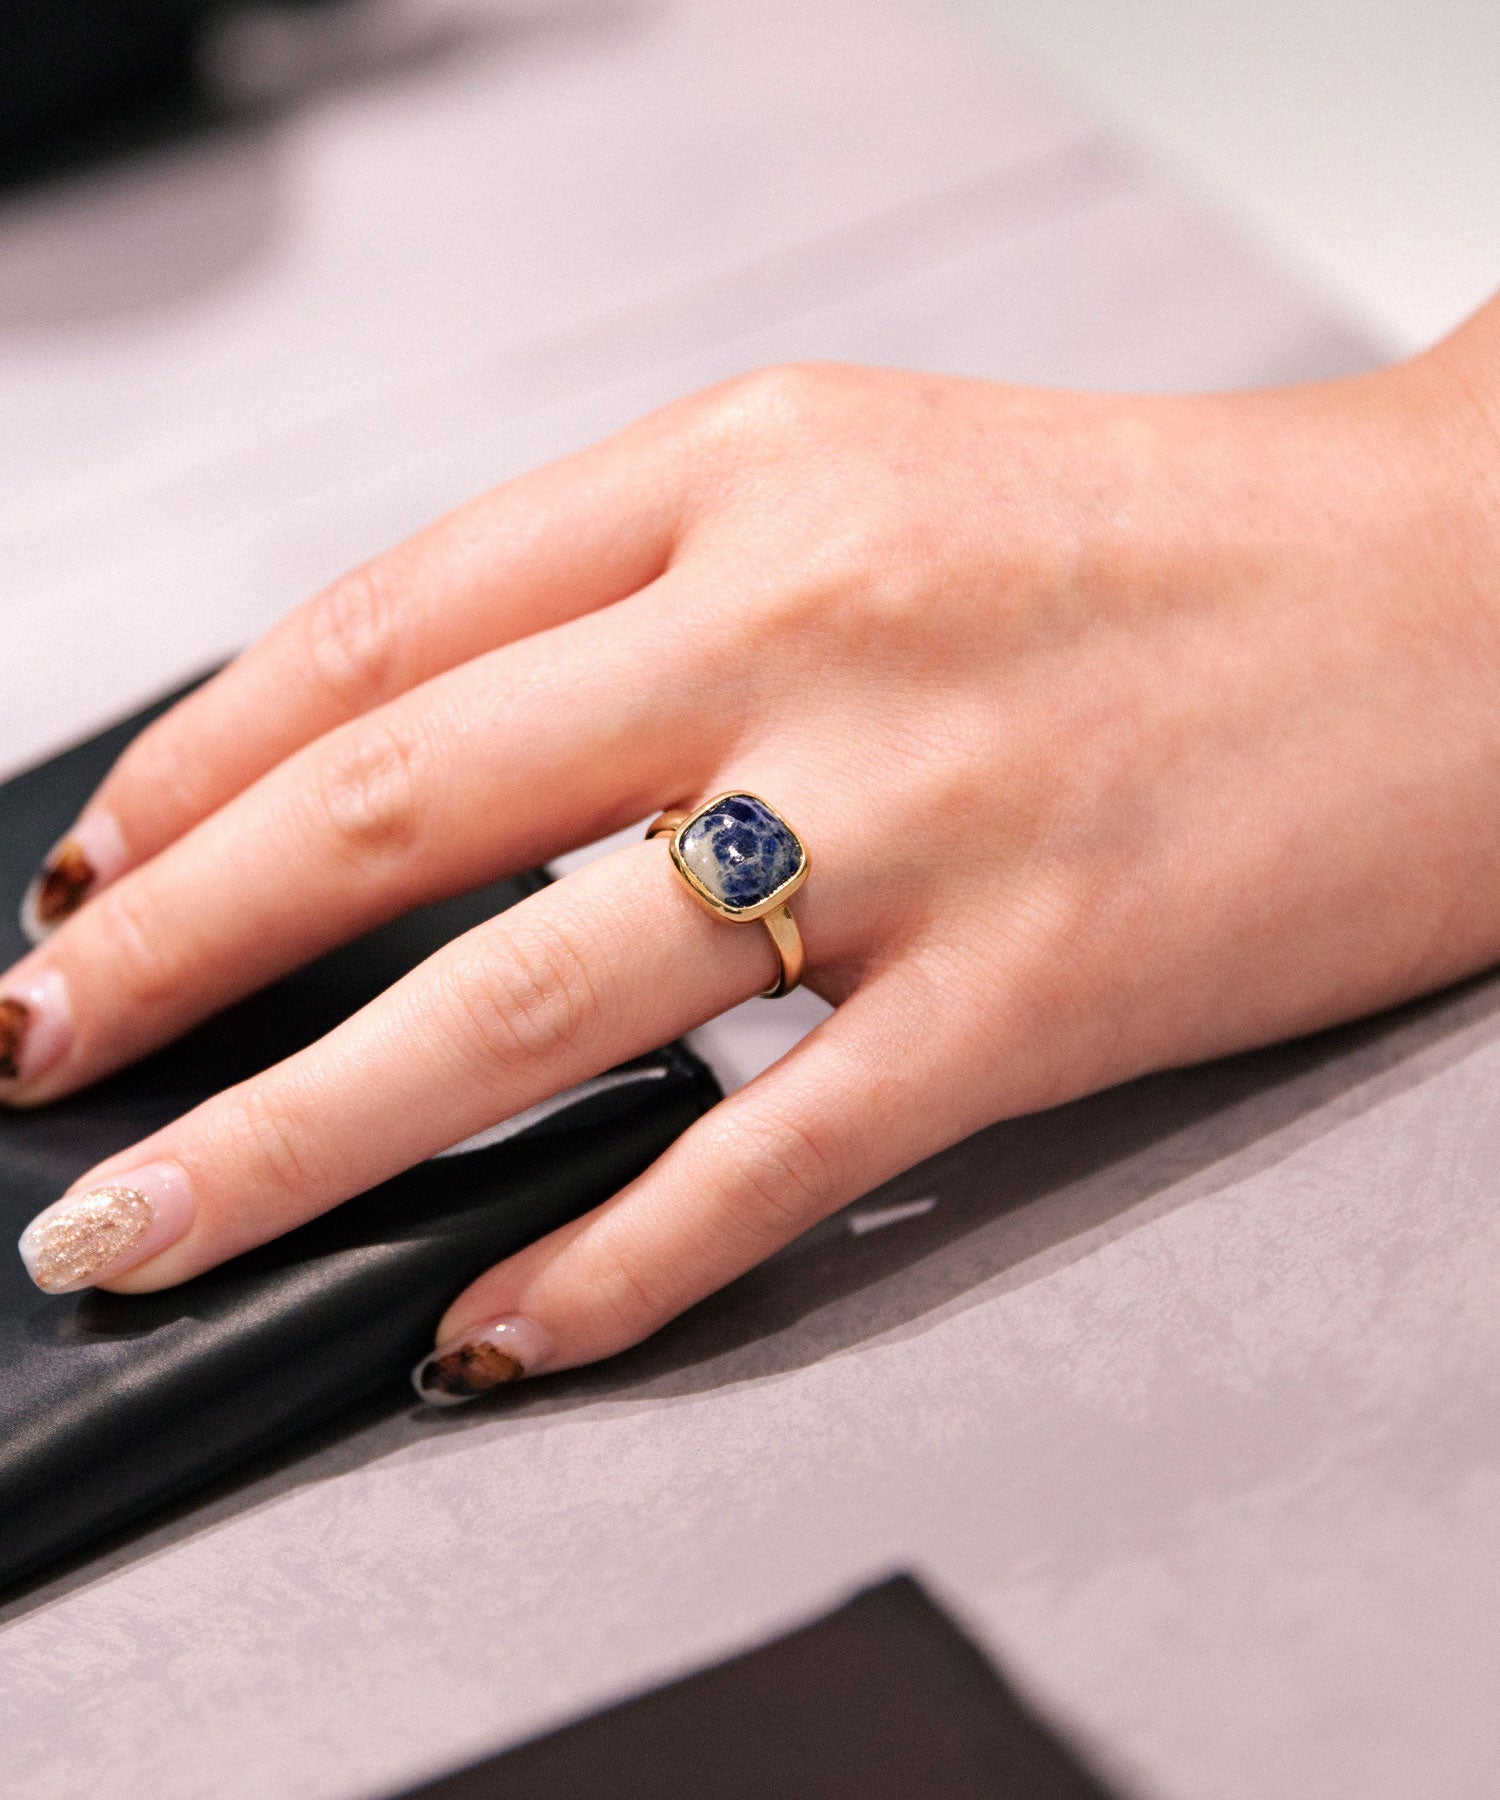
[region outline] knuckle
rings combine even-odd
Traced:
[[[730,1171],[721,1201],[724,1221],[755,1244],[781,1244],[832,1210],[842,1197],[843,1185],[840,1163],[827,1136],[788,1114],[769,1124],[765,1121],[729,1132],[733,1140],[722,1147],[718,1166]]]
[[[395,717],[362,721],[338,734],[327,747],[318,752],[315,787],[321,818],[337,847],[358,862],[411,850],[421,833],[422,747],[419,737]]]
[[[398,652],[401,641],[398,600],[387,565],[379,560],[365,564],[340,578],[311,604],[305,615],[305,653],[312,670],[350,712],[359,712],[387,698],[399,688]]]
[[[268,1185],[294,1195],[307,1192],[318,1186],[318,1174],[301,1121],[259,1083],[252,1083],[225,1097],[224,1137],[235,1147],[237,1163],[252,1166],[251,1186]]]
[[[627,1244],[612,1244],[597,1250],[588,1270],[587,1290],[591,1304],[610,1321],[609,1341],[621,1349],[642,1339],[679,1309],[680,1302],[650,1256],[643,1257]]]
[[[174,949],[171,934],[163,929],[158,909],[152,905],[139,880],[126,880],[105,889],[86,911],[86,928],[107,971],[107,989],[116,1005],[132,1010],[159,1011],[180,996],[188,970],[182,949]]]
[[[475,1060],[482,1073],[547,1064],[580,1045],[598,1027],[599,1005],[587,959],[565,931],[550,923],[531,921],[511,931],[460,970],[455,985]]]
[[[733,385],[737,403],[748,417],[757,422],[790,425],[821,416],[838,388],[837,371],[831,366],[808,362],[790,362],[761,368],[738,378]]]
[[[153,812],[170,817],[194,814],[199,808],[203,765],[200,759],[185,757],[180,749],[177,708],[145,729],[125,748],[111,770],[109,779],[112,792],[149,797]]]
[[[702,396],[701,421],[711,439],[737,458],[757,460],[805,433],[816,422],[825,418],[839,388],[836,369],[812,363],[790,363],[762,368],[737,376],[710,389]]]

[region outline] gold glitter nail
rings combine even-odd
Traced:
[[[105,1186],[76,1197],[28,1227],[21,1240],[22,1253],[34,1283],[47,1292],[59,1292],[92,1282],[141,1239],[153,1220],[153,1208],[147,1196],[133,1187]]]

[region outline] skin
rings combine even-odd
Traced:
[[[1500,960],[1500,301],[1430,354],[1370,377],[1265,392],[1166,399],[1054,393],[925,375],[826,366],[769,370],[699,395],[470,504],[316,598],[132,745],[91,803],[117,820],[131,864],[0,985],[60,970],[72,995],[73,1046],[11,1103],[52,1100],[139,1056],[249,989],[413,904],[543,861],[665,807],[741,786],[770,797],[809,842],[815,873],[795,902],[813,986],[838,1010],[780,1064],[715,1109],[623,1193],[484,1275],[453,1303],[438,1339],[511,1314],[539,1324],[552,1349],[527,1372],[582,1363],[625,1348],[872,1185],[981,1126],[1153,1070],[1304,1032],[1431,989]],[[581,870],[450,946],[316,1046],[202,1106],[76,1185],[167,1158],[188,1171],[197,1217],[185,1238],[107,1285],[131,1293],[170,1285],[277,1234],[505,1115],[687,1029],[766,986],[776,970],[765,932],[715,921],[684,892],[660,844],[640,844]]]

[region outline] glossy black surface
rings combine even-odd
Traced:
[[[235,1007],[166,1051],[71,1102],[33,1113],[0,1115],[0,1584],[6,1584],[381,1387],[402,1384],[453,1294],[497,1259],[604,1199],[643,1168],[718,1095],[710,1072],[680,1046],[656,1054],[668,1075],[596,1096],[502,1145],[422,1166],[299,1230],[181,1287],[154,1296],[44,1295],[32,1287],[11,1245],[30,1217],[96,1161],[155,1129],[200,1099],[311,1041],[451,937],[545,884],[532,874],[413,913]],[[15,905],[32,870],[145,715],[0,788],[0,967],[23,952]]]

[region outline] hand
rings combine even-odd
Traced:
[[[144,734],[108,776],[32,903],[56,932],[0,982],[0,1061],[10,1102],[35,1105],[96,1080],[284,971],[414,905],[550,858],[664,808],[744,786],[783,810],[811,847],[814,873],[795,901],[813,986],[837,1011],[790,1055],[707,1115],[622,1194],[487,1273],[456,1299],[439,1332],[450,1388],[581,1363],[626,1347],[870,1186],[982,1125],[1133,1076],[1324,1025],[1441,984],[1500,956],[1500,512],[1494,309],[1437,353],[1374,377],[1249,395],[1141,399],[1026,391],[972,381],[844,368],[771,370],[690,399],[575,457],[502,487],[336,584]],[[777,967],[765,932],[716,921],[688,895],[660,843],[640,843],[584,868],[453,943],[323,1040],[96,1168],[28,1239],[41,1281],[137,1292],[173,1284],[284,1231],[546,1095],[669,1039],[768,985]]]

